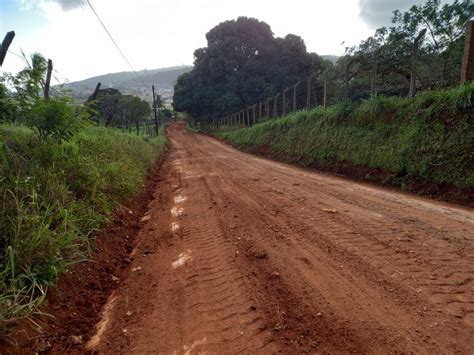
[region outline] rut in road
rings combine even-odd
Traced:
[[[278,353],[325,353],[344,352],[365,353],[398,352],[445,353],[471,353],[474,345],[474,212],[469,210],[308,171],[241,153],[209,137],[187,132],[181,123],[170,126],[171,153],[163,168],[163,178],[147,214],[135,249],[129,276],[111,298],[96,336],[87,346],[102,353]]]

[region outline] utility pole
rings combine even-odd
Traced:
[[[153,84],[152,86],[153,104],[153,108],[155,121],[155,125],[156,135],[158,135],[159,131],[159,124],[157,112],[157,106],[155,94],[155,88]]]
[[[14,37],[15,37],[15,32],[13,31],[9,31],[11,32],[7,32],[0,46],[0,66],[2,66],[7,52],[9,47],[12,42]]]
[[[45,83],[44,88],[44,100],[49,100],[49,96],[50,84],[53,66],[52,61],[51,59],[48,59],[47,74]]]

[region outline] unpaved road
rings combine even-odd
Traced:
[[[103,353],[170,354],[225,353],[454,353],[473,354],[474,347],[474,211],[394,192],[308,171],[241,153],[211,138],[187,132],[178,123],[169,129],[172,146],[170,157],[163,167],[163,180],[145,218],[146,224],[139,235],[128,277],[110,298],[99,333],[89,344],[89,348]]]

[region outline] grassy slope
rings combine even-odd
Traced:
[[[4,333],[20,318],[29,316],[43,300],[46,288],[54,283],[58,274],[63,271],[71,264],[87,257],[91,250],[94,232],[106,222],[111,211],[126,199],[137,193],[148,170],[164,149],[166,140],[163,130],[157,138],[150,139],[103,128],[88,128],[77,134],[71,140],[61,143],[51,140],[41,143],[30,130],[23,127],[3,125],[0,129],[0,231],[1,235],[0,246],[0,332]]]
[[[315,165],[323,167],[338,164],[342,162],[357,166],[381,169],[390,173],[394,179],[412,178],[437,183],[444,183],[460,188],[474,188],[474,116],[473,101],[474,83],[458,88],[441,91],[425,92],[413,99],[379,97],[359,105],[341,104],[325,110],[320,108],[293,113],[283,118],[262,122],[252,127],[223,132],[218,135],[239,148],[256,151],[263,148],[269,148],[273,151],[294,158],[303,166]]]

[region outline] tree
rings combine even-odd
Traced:
[[[406,12],[395,11],[392,20],[393,25],[389,28],[382,27],[376,30],[375,35],[363,41],[357,47],[347,48],[345,57],[338,62],[336,66],[339,73],[337,77],[341,80],[344,66],[350,58],[354,58],[358,63],[352,70],[349,77],[350,95],[351,99],[362,98],[367,98],[374,94],[374,87],[381,93],[387,95],[406,95],[409,91],[411,81],[412,89],[423,89],[438,88],[458,84],[461,65],[464,39],[464,24],[474,10],[474,3],[470,0],[456,0],[451,3],[441,4],[441,0],[428,0],[425,4],[413,6]],[[416,77],[411,77],[414,40],[426,29],[426,35],[419,39],[416,66]]]
[[[120,122],[120,125],[125,124],[127,127],[131,124],[135,124],[137,132],[137,135],[139,135],[140,129],[140,122],[147,118],[151,113],[151,108],[148,102],[142,100],[138,97],[130,95],[122,95],[118,102],[118,109],[121,113],[122,122]]]
[[[92,94],[86,102],[88,106],[92,111],[92,116],[96,123],[100,123],[102,122],[105,126],[109,126],[114,119],[119,114],[118,103],[122,95],[119,90],[112,88],[108,88],[104,89],[100,89],[97,96],[96,100],[92,101]]]
[[[207,47],[198,49],[194,52],[195,60],[193,70],[180,76],[175,87],[173,102],[175,110],[187,112],[197,119],[209,120],[216,119],[263,100],[269,96],[281,91],[285,88],[306,77],[313,71],[321,71],[322,62],[319,57],[307,53],[305,44],[300,37],[290,34],[283,38],[275,38],[269,25],[256,19],[244,17],[224,22],[211,29],[206,35]]]

